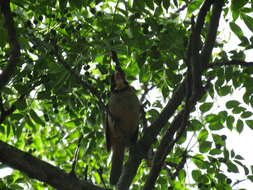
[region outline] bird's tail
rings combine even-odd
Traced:
[[[125,149],[124,145],[123,145],[119,143],[114,147],[113,147],[112,164],[110,178],[110,184],[112,185],[116,185],[118,181],[121,174],[123,164],[124,156],[124,149]]]

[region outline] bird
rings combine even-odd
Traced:
[[[136,143],[138,137],[139,119],[141,105],[134,89],[134,88],[129,85],[125,78],[124,72],[121,70],[116,70],[112,76],[111,91],[108,104],[108,108],[105,125],[106,137],[106,143],[108,152],[112,151],[112,160],[110,178],[110,185],[116,185],[118,181],[122,171],[124,156],[125,149]]]

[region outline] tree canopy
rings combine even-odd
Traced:
[[[98,190],[115,188],[119,190],[136,189],[186,190],[191,189],[230,190],[240,183],[240,179],[230,179],[227,174],[243,172],[245,179],[253,182],[253,166],[245,165],[243,157],[227,147],[226,142],[227,136],[218,132],[225,128],[242,134],[245,128],[253,129],[252,112],[247,108],[253,106],[253,62],[245,62],[245,51],[253,48],[253,36],[247,36],[238,21],[244,24],[253,33],[253,1],[239,0],[127,0],[22,0],[1,0],[0,5],[1,11],[0,22],[0,168],[10,167],[15,170],[10,175],[0,179],[0,189],[25,189]],[[118,183],[115,187],[109,185],[110,157],[106,150],[103,123],[107,111],[108,96],[110,89],[110,77],[114,70],[116,64],[120,65],[130,83],[134,85],[143,108],[140,118],[140,127],[138,141],[125,157],[125,165]],[[212,109],[216,103],[215,97],[225,97],[231,95],[237,88],[246,90],[242,99],[227,100],[223,109],[218,111]],[[224,32],[219,26],[222,21],[229,24],[225,32],[232,32],[241,42],[229,51],[223,47],[230,42],[223,39]],[[154,94],[161,98],[155,99]]]

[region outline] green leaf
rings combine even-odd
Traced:
[[[216,145],[217,144],[224,146],[225,145],[224,141],[221,136],[216,134],[212,134],[212,137]]]
[[[243,107],[239,107],[241,106],[233,108],[232,113],[235,114],[239,114],[244,111],[247,110]]]
[[[189,13],[191,13],[200,7],[202,3],[202,1],[192,1],[187,7],[188,10],[186,11]]]
[[[115,24],[124,24],[126,21],[126,17],[125,17],[120,14],[115,14],[114,16],[114,20]]]
[[[238,155],[237,155],[236,154],[235,159],[241,160],[245,160],[244,159],[242,156]]]
[[[207,141],[202,141],[204,142],[200,142],[199,149],[201,153],[205,153],[209,151],[211,149],[212,143],[213,142]]]
[[[237,166],[230,161],[229,160],[226,164],[228,168],[228,172],[239,173],[239,170]]]
[[[133,5],[133,7],[138,9],[142,11],[144,10],[145,6],[144,0],[134,0]]]
[[[37,94],[37,98],[41,100],[48,99],[49,99],[51,95],[50,91],[41,91]]]
[[[13,89],[10,88],[5,86],[4,88],[3,86],[2,92],[9,95],[13,95],[14,93]]]
[[[153,0],[146,0],[145,2],[149,9],[154,10],[154,4]]]
[[[71,7],[80,8],[81,9],[83,5],[84,0],[70,0],[69,2],[71,6]],[[61,1],[62,1],[63,0],[61,0]]]
[[[196,131],[201,129],[203,125],[200,121],[194,119],[190,121],[190,126],[188,130],[192,131]]]
[[[217,122],[213,123],[209,123],[211,124],[208,126],[211,130],[220,130],[224,128],[224,127],[221,123]]]
[[[200,108],[201,112],[206,112],[210,110],[212,108],[213,104],[214,103],[205,103],[201,105]]]
[[[198,154],[196,155],[192,158],[193,163],[199,168],[201,169],[205,169],[209,167],[209,162],[208,164],[205,160],[204,162],[204,159],[203,155]]]
[[[239,39],[242,39],[244,36],[243,32],[239,26],[235,23],[234,22],[230,22],[230,27],[232,31],[236,34]]]
[[[238,9],[234,9],[233,11],[232,9],[232,15],[233,21],[236,21],[238,19],[239,15],[239,13],[240,13]]]
[[[249,179],[252,183],[253,181],[253,175],[250,175],[246,177]]]
[[[231,94],[231,86],[224,86],[218,89],[218,94],[221,96],[225,96],[229,94],[230,92]]]
[[[227,126],[231,131],[233,128],[234,122],[235,120],[233,116],[228,116],[226,122],[227,122]]]
[[[45,125],[44,121],[41,119],[33,109],[30,110],[30,115],[33,120],[37,123],[43,126]]]
[[[247,118],[252,116],[253,115],[252,112],[246,111],[242,113],[241,116],[243,118]]]
[[[252,129],[253,129],[253,120],[246,120],[246,124]]]
[[[213,123],[214,121],[214,123],[220,120],[220,117],[218,115],[214,114],[208,114],[206,117],[206,122],[211,123]]]
[[[222,153],[222,150],[215,148],[216,149],[212,149],[209,153],[211,155],[218,155]]]
[[[14,104],[17,109],[22,110],[26,109],[27,107],[27,105],[25,99],[20,99],[18,100],[14,103]]]
[[[32,132],[36,132],[36,127],[32,121],[29,115],[26,115],[25,119],[28,126],[32,128],[31,129],[34,131]]]
[[[237,122],[236,127],[236,129],[240,134],[243,130],[244,125],[242,120],[238,119]]]
[[[5,134],[5,129],[3,125],[0,125],[0,133]]]
[[[60,0],[59,3],[61,11],[62,10],[66,9],[68,0]]]
[[[252,33],[253,31],[253,18],[247,15],[243,14],[241,16],[243,20],[246,25],[251,31]]]
[[[232,0],[231,9],[233,10],[237,10],[242,8],[248,1],[249,0]]]
[[[202,129],[204,130],[201,130],[197,138],[199,142],[200,141],[203,141],[207,139],[208,138],[208,134],[209,134],[207,130],[206,129]]]
[[[235,153],[233,149],[231,151],[231,157],[234,158],[235,157]]]
[[[193,177],[194,181],[199,182],[199,180],[201,176],[202,175],[200,170],[193,170],[192,173],[192,179]]]

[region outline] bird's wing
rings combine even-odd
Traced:
[[[109,126],[109,117],[110,117],[108,113],[106,113],[105,124],[105,128],[106,142],[107,151],[109,152],[111,148],[111,141],[110,133],[109,129],[110,131]]]

